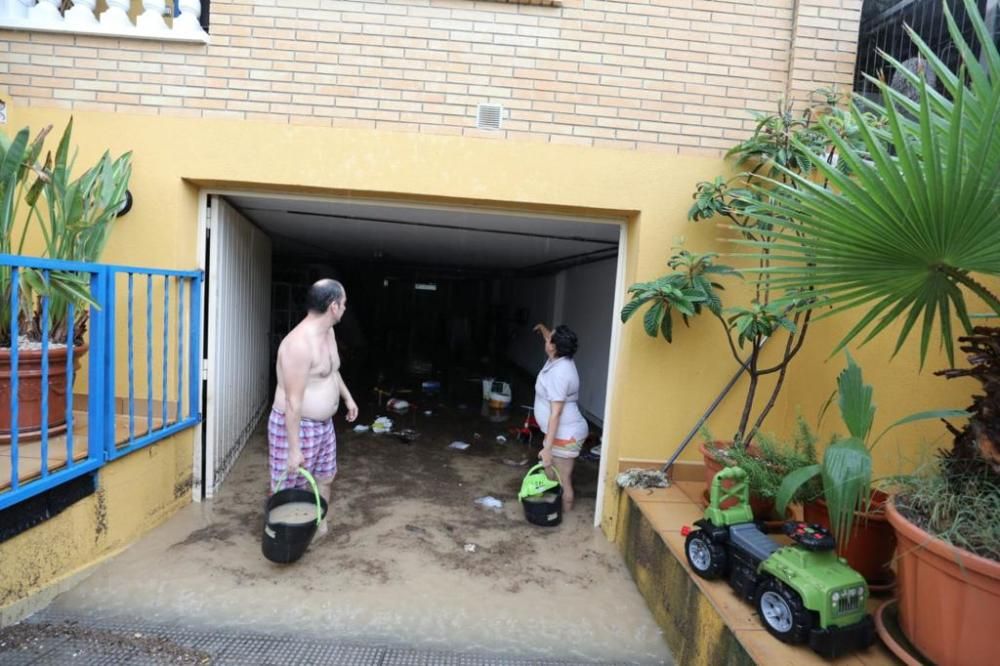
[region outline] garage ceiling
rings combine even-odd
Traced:
[[[442,268],[473,268],[481,270],[546,270],[583,260],[616,256],[620,227],[612,220],[557,216],[537,216],[503,211],[400,204],[352,199],[296,199],[266,196],[236,195],[225,198],[271,237],[276,252],[314,256],[333,255]]]

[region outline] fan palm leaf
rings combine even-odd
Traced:
[[[953,323],[971,331],[967,294],[973,294],[999,315],[1000,301],[981,282],[981,276],[1000,275],[1000,73],[1000,58],[973,3],[965,0],[983,50],[979,60],[948,13],[949,30],[964,61],[963,70],[952,74],[918,37],[914,43],[943,82],[948,95],[932,92],[918,75],[910,73],[920,92],[917,102],[902,97],[883,82],[876,82],[883,94],[885,126],[877,126],[857,103],[851,113],[858,126],[858,144],[848,144],[831,127],[826,129],[849,173],[813,154],[815,168],[830,187],[784,168],[787,184],[774,179],[761,188],[754,207],[759,220],[774,228],[767,238],[740,242],[769,251],[773,264],[759,271],[772,288],[810,290],[817,304],[829,306],[823,317],[861,306],[868,309],[837,346],[838,351],[867,330],[862,342],[867,342],[893,324],[900,324],[895,349],[897,353],[912,333],[919,330],[921,363],[925,358],[935,329],[950,360],[954,361]],[[809,154],[811,148],[801,143],[796,147]]]

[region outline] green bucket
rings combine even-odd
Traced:
[[[542,464],[537,464],[529,470],[522,482],[521,490],[517,496],[524,510],[526,520],[533,524],[545,527],[560,525],[562,517],[562,499],[563,491],[557,470],[553,467],[557,479],[549,479]]]

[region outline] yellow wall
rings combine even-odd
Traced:
[[[96,493],[76,503],[53,518],[11,539],[0,544],[0,619],[17,603],[46,588],[60,583],[98,561],[121,550],[191,500],[193,430],[188,430],[109,464],[99,472],[99,485]]]
[[[242,120],[153,117],[77,112],[75,130],[84,163],[109,147],[114,153],[134,149],[133,211],[120,222],[110,241],[105,261],[165,267],[194,268],[199,185],[309,193],[387,197],[502,206],[530,211],[557,210],[628,215],[626,284],[661,274],[674,239],[683,234],[692,250],[716,245],[725,232],[712,224],[688,224],[686,214],[696,182],[715,176],[727,167],[718,159],[650,152],[348,129],[314,128]],[[664,459],[736,369],[717,322],[704,320],[689,330],[677,325],[674,345],[647,337],[637,322],[623,328],[606,442],[612,479],[618,457]],[[968,389],[915,371],[910,352],[889,364],[890,340],[883,339],[857,355],[875,387],[882,423],[927,406],[964,406],[968,400]],[[765,428],[780,433],[790,430],[798,404],[810,418],[832,389],[841,361],[826,359],[850,319],[815,323],[807,349],[793,367],[782,398]],[[9,127],[66,121],[66,112],[53,109],[13,108]],[[735,429],[740,405],[739,386],[709,423],[717,436],[728,436]],[[911,452],[940,429],[933,425],[910,427],[897,441]],[[891,440],[883,443],[878,472],[901,472]],[[609,492],[604,528],[614,530],[615,497]],[[693,444],[683,459],[700,459]],[[940,358],[931,358],[928,369],[944,366]]]

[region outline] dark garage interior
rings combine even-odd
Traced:
[[[573,475],[579,498],[596,497],[619,256],[621,221],[470,208],[349,199],[316,199],[230,194],[223,199],[234,210],[238,223],[266,236],[270,245],[270,299],[267,344],[268,401],[273,392],[275,355],[282,337],[305,316],[304,291],[315,280],[329,276],[344,283],[348,299],[346,315],[335,329],[342,361],[341,374],[361,408],[357,423],[347,424],[340,413],[334,420],[345,454],[372,455],[372,448],[352,448],[352,441],[393,438],[354,430],[355,425],[371,426],[378,416],[390,417],[397,436],[404,429],[418,434],[409,448],[444,451],[452,441],[471,445],[461,453],[507,463],[519,479],[536,457],[542,434],[529,426],[536,374],[545,362],[543,339],[531,329],[539,322],[551,327],[564,322],[577,333],[580,343],[575,359],[581,380],[579,405],[592,430]],[[505,383],[488,387],[511,390],[507,407],[484,400],[483,378]],[[409,408],[395,411],[391,399],[407,401]]]

